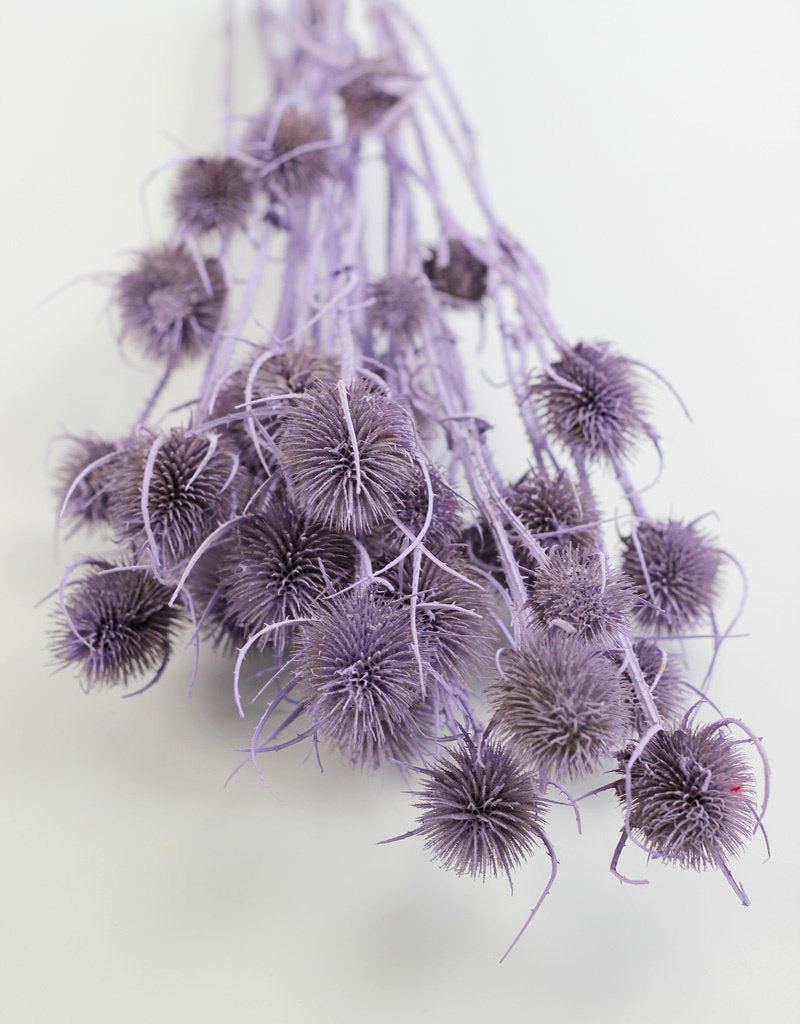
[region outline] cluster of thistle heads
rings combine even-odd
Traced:
[[[681,868],[719,868],[746,901],[728,866],[761,823],[760,798],[748,752],[761,744],[739,721],[722,717],[687,671],[686,651],[699,637],[711,642],[712,661],[723,638],[715,613],[727,556],[696,520],[649,514],[627,471],[636,452],[659,441],[648,415],[644,367],[606,342],[564,340],[546,310],[542,273],[524,249],[494,218],[462,114],[434,54],[400,9],[388,4],[372,7],[375,50],[366,57],[347,36],[341,3],[296,0],[282,19],[262,13],[258,31],[286,30],[287,56],[274,68],[271,98],[237,136],[228,110],[224,151],[181,162],[170,194],[172,236],[140,253],[116,279],[112,298],[121,340],[159,368],[158,384],[128,435],[73,437],[57,474],[63,523],[90,531],[105,551],[71,565],[61,584],[51,646],[57,662],[75,669],[87,690],[108,686],[139,694],[160,679],[177,643],[207,644],[231,665],[231,697],[244,715],[243,680],[257,680],[250,760],[299,742],[369,769],[396,767],[415,783],[416,834],[440,865],[475,877],[511,873],[543,852],[557,865],[546,829],[555,804],[579,805],[572,789],[601,771],[611,772],[621,831],[612,871],[626,841]],[[517,412],[522,472],[510,479],[497,468],[491,413],[475,408],[468,386],[475,348],[463,340],[471,321],[494,343],[492,377],[506,380],[505,403]],[[443,145],[457,158],[485,216],[482,233],[468,232],[450,208],[435,166]],[[206,365],[199,393],[153,420],[167,381],[186,363]],[[614,517],[595,498],[596,482],[605,476],[618,481],[625,510]],[[271,326],[253,321],[254,303],[277,280],[281,289]],[[380,165],[386,195],[375,192],[374,165]]]

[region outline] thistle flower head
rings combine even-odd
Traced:
[[[346,114],[351,127],[356,130],[368,129],[376,125],[403,97],[407,91],[410,83],[410,76],[384,61],[361,61],[346,72],[346,81],[338,90],[344,104]]]
[[[268,193],[276,191],[283,197],[306,197],[316,192],[333,171],[330,148],[319,145],[329,140],[329,130],[324,121],[317,116],[290,106],[281,113],[276,125],[273,111],[269,110],[253,120],[244,142],[244,151],[255,164],[258,184]],[[296,150],[303,150],[290,156]]]
[[[521,766],[511,751],[501,745],[484,737],[477,745],[468,739],[447,750],[431,769],[424,770],[425,782],[416,793],[420,827],[418,831],[424,836],[426,849],[444,868],[484,879],[489,875],[509,874],[531,855],[542,822],[542,809],[537,795],[533,774]]]
[[[130,540],[139,548],[153,547],[158,564],[172,565],[189,556],[214,529],[232,515],[238,503],[241,478],[237,472],[238,459],[232,448],[215,434],[191,434],[180,428],[176,428],[154,439],[149,433],[136,438],[122,456],[108,510],[109,520],[118,540]]]
[[[581,342],[565,352],[552,368],[556,376],[543,373],[530,388],[537,400],[544,423],[552,436],[566,445],[579,447],[592,459],[606,457],[613,460],[627,454],[635,440],[646,428],[643,417],[640,387],[632,363],[624,357],[612,353],[607,344],[589,344]]]
[[[429,472],[433,499],[431,519],[423,539],[425,546],[437,550],[452,546],[459,540],[461,533],[461,502],[458,496],[439,473],[431,468]],[[414,537],[419,534],[426,520],[431,496],[422,473],[417,466],[414,472],[414,482],[401,496],[396,515],[398,519]],[[380,558],[392,558],[409,543],[409,536],[392,522],[383,525],[378,532],[370,538],[372,548]]]
[[[319,733],[335,742],[358,764],[378,764],[393,746],[405,743],[416,733],[412,708],[421,696],[420,678],[413,652],[410,617],[405,604],[358,589],[316,606],[312,621],[304,626],[299,634],[297,676],[300,681],[308,712]]]
[[[116,445],[96,437],[90,437],[72,439],[70,450],[56,470],[56,494],[61,508],[69,495],[63,514],[90,527],[107,520],[109,493],[112,481],[111,467],[106,461],[91,469],[92,465],[105,459],[116,451]]]
[[[546,634],[533,633],[520,647],[504,649],[499,660],[500,678],[487,692],[488,703],[495,716],[499,733],[511,744],[522,759],[546,775],[557,778],[579,778],[596,770],[625,737],[629,719],[623,704],[618,670],[600,650],[566,634],[550,632]]]
[[[427,288],[423,278],[405,274],[394,274],[373,283],[368,287],[367,296],[374,302],[369,308],[369,319],[373,328],[395,335],[410,337],[419,332],[430,316],[430,301]]]
[[[396,401],[364,378],[360,378],[346,388],[328,381],[320,381],[305,392],[288,412],[280,444],[282,466],[299,504],[310,519],[339,530],[368,531],[384,521],[397,511],[408,488],[414,484],[414,454],[416,445],[407,414]]]
[[[642,639],[633,644],[633,651],[660,718],[666,722],[675,721],[685,707],[688,692],[674,658],[666,653],[655,643]],[[637,695],[633,679],[633,670],[629,665],[623,673],[622,684],[623,701],[628,708],[635,730],[641,734],[649,724]],[[625,660],[622,652],[610,652],[615,663],[621,666]]]
[[[62,611],[57,629],[52,635],[52,650],[58,662],[77,666],[87,686],[126,685],[130,677],[158,669],[170,654],[173,635],[182,615],[181,609],[169,606],[171,590],[161,584],[145,570],[114,566],[101,561],[95,564],[86,576],[72,585],[65,603],[66,616]]]
[[[535,535],[544,549],[550,552],[556,548],[569,547],[589,551],[593,550],[598,537],[597,512],[590,494],[575,485],[565,472],[561,470],[554,478],[541,474],[528,473],[512,490],[508,498],[509,507],[531,533]]]
[[[141,347],[146,356],[169,366],[174,366],[198,356],[210,347],[221,316],[227,289],[219,262],[214,259],[203,260],[204,278],[200,273],[191,254],[181,246],[166,245],[140,254],[135,267],[118,280],[116,295],[125,334],[129,334]]]
[[[199,236],[215,230],[228,231],[244,227],[250,213],[253,196],[253,184],[249,170],[245,164],[231,157],[193,158],[181,166],[171,199],[173,209],[178,226],[187,235]]]
[[[716,722],[700,728],[691,726],[685,720],[680,728],[655,734],[630,769],[631,794],[629,826],[649,848],[684,867],[698,870],[725,863],[727,858],[737,855],[752,834],[756,823],[754,782],[741,745],[731,740]],[[633,751],[633,745],[618,755],[620,775],[624,775]],[[625,777],[616,784],[620,801],[626,802]]]
[[[567,547],[553,551],[548,564],[538,566],[530,592],[529,605],[537,623],[544,628],[556,626],[573,633],[586,642],[612,644],[617,637],[628,628],[628,611],[633,599],[629,584],[619,573],[607,566],[602,552],[585,553]]]
[[[711,611],[717,592],[720,551],[693,526],[671,519],[664,522],[643,522],[638,524],[634,533],[624,541],[623,570],[632,582],[637,596],[641,599],[635,610],[636,618],[647,628],[675,632],[694,627]]]
[[[449,262],[443,265],[438,264],[435,250],[423,265],[424,271],[435,289],[439,292],[452,298],[466,302],[479,302],[486,293],[487,266],[471,252],[463,242],[456,238],[448,238]]]

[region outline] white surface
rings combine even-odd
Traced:
[[[177,659],[163,682],[143,699],[121,702],[116,693],[83,695],[69,674],[51,675],[42,651],[47,612],[31,606],[59,577],[43,451],[57,429],[119,431],[135,416],[148,379],[121,364],[102,317],[103,289],[83,283],[34,313],[35,300],[77,274],[121,265],[115,254],[145,242],[136,190],[147,173],[177,154],[165,131],[197,150],[215,145],[219,74],[218,7],[207,0],[41,3],[5,10],[0,90],[4,105],[2,273],[6,311],[4,344],[3,650],[0,1016],[13,1023],[430,1021],[796,1021],[798,1016],[797,656],[798,502],[797,445],[798,326],[798,7],[793,3],[691,2],[407,0],[448,66],[476,130],[496,208],[549,272],[553,314],[569,337],[605,337],[661,370],[679,389],[696,417],[690,428],[662,390],[655,393],[668,468],[648,507],[689,517],[716,508],[719,535],[750,572],[751,599],[741,626],[751,637],[730,642],[719,664],[713,696],[764,736],[774,768],[770,863],[757,845],[735,866],[753,901],[745,911],[717,875],[694,876],[651,864],[649,888],[620,887],[605,870],[617,834],[611,800],[591,804],[580,841],[565,815],[551,829],[562,861],[559,881],[521,945],[501,969],[496,962],[547,873],[540,861],[519,875],[518,894],[452,877],[429,863],[418,842],[376,847],[374,842],[409,828],[410,812],[398,781],[355,774],[331,762],[323,777],[296,752],[269,763],[275,799],[248,771],[221,788],[250,727],[238,723],[230,696],[229,667],[206,656],[194,696],[186,698],[189,658]]]

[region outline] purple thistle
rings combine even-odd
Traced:
[[[531,386],[545,424],[551,435],[566,445],[580,447],[591,459],[605,457],[613,461],[627,454],[636,438],[648,429],[643,418],[641,393],[633,364],[626,358],[612,353],[607,343],[591,344],[581,342],[564,352],[552,368],[554,375],[542,373]]]
[[[429,466],[429,474],[433,496],[432,517],[423,538],[425,546],[437,550],[457,544],[462,531],[461,518],[461,507],[463,502],[437,471]],[[402,493],[396,515],[399,521],[416,537],[421,531],[427,518],[430,497],[425,479],[418,468],[414,474],[414,483]],[[410,542],[408,535],[392,522],[383,525],[379,533],[370,537],[371,546],[379,557],[388,561]]]
[[[507,499],[511,510],[547,552],[562,547],[572,547],[576,549],[594,550],[600,532],[596,524],[597,512],[592,497],[585,489],[577,487],[562,470],[553,478],[540,474],[528,473],[512,490]],[[517,544],[519,558],[531,563],[531,558],[521,544]]]
[[[373,302],[368,311],[369,320],[372,327],[395,336],[409,338],[417,334],[430,317],[431,313],[429,290],[424,278],[405,274],[394,274],[368,285],[367,295]]]
[[[107,520],[109,493],[113,478],[109,464],[111,456],[117,451],[116,445],[96,437],[89,436],[84,438],[74,438],[69,452],[59,465],[56,472],[56,493],[62,514],[88,526],[94,526]],[[96,463],[101,463],[90,469]]]
[[[727,858],[738,854],[756,827],[755,796],[751,771],[742,753],[742,747],[721,732],[722,722],[694,729],[685,720],[679,729],[657,732],[630,767],[631,796],[629,826],[648,848],[685,868],[699,869],[724,865]],[[616,785],[619,800],[626,802],[625,770],[634,749],[632,745],[618,755],[620,779]]]
[[[575,551],[571,548],[561,548],[552,552],[549,563],[539,566],[534,576],[528,604],[539,626],[543,628],[558,627],[590,643],[613,644],[620,634],[628,630],[628,612],[633,600],[629,582],[614,570],[606,565],[605,556],[599,552],[588,553]]]
[[[596,770],[623,740],[627,732],[628,718],[622,699],[619,672],[602,651],[566,634],[552,632],[528,636],[519,649],[505,648],[498,659],[500,679],[487,690],[487,699],[499,732],[514,748],[520,757],[546,775],[559,779],[580,778]]]
[[[448,239],[449,261],[445,266],[438,264],[435,249],[423,265],[424,272],[438,292],[460,301],[473,303],[481,301],[486,292],[487,266],[471,252],[463,242],[455,238]]]
[[[114,566],[105,562],[96,562],[87,576],[73,584],[59,616],[62,621],[52,635],[51,648],[57,660],[64,664],[77,666],[87,686],[127,684],[129,677],[160,669],[169,657],[174,632],[183,617],[182,609],[168,606],[172,591],[160,583],[145,570]]]
[[[326,123],[317,116],[302,112],[295,107],[287,107],[274,127],[274,112],[270,109],[253,120],[243,144],[244,152],[255,165],[258,184],[268,193],[277,192],[281,198],[309,196],[315,192],[334,171],[329,147],[319,146],[331,137]],[[293,151],[307,146],[311,148],[285,159]]]
[[[226,580],[223,569],[231,547],[231,540],[227,537],[204,551],[185,582],[185,588],[192,603],[196,621],[204,635],[208,636],[213,645],[225,654],[231,655],[247,641],[247,634],[239,627],[226,599],[224,584]]]
[[[356,131],[374,127],[403,97],[409,87],[410,77],[384,61],[361,61],[347,72],[347,81],[337,90],[343,101],[349,124]]]
[[[541,833],[542,810],[532,773],[520,765],[512,753],[497,742],[489,741],[484,736],[477,745],[467,738],[444,753],[432,769],[422,769],[425,779],[421,789],[414,794],[418,799],[414,806],[420,810],[418,833],[425,837],[425,847],[444,868],[484,879],[488,875],[510,874],[531,855],[536,839]]]
[[[363,765],[380,763],[391,748],[406,745],[416,732],[413,708],[422,694],[407,606],[395,599],[384,599],[360,589],[316,606],[313,618],[299,633],[296,677],[301,685],[308,712],[318,732],[338,744],[355,762]]]
[[[348,539],[318,524],[311,523],[284,498],[274,498],[262,513],[247,516],[236,525],[222,561],[220,572],[227,610],[245,634],[252,635],[267,625],[307,615],[312,605],[325,591],[348,583],[352,577],[354,562],[354,548]]]
[[[138,437],[122,455],[108,509],[109,519],[118,541],[132,541],[140,550],[149,546],[157,564],[172,565],[189,556],[212,531],[233,514],[240,500],[243,480],[238,470],[238,458],[230,446],[215,434],[191,434],[180,428],[174,428],[167,434],[155,438],[148,434]]]
[[[251,211],[253,195],[252,177],[246,165],[231,157],[199,158],[188,161],[181,166],[171,198],[173,210],[179,227],[186,235],[197,236],[216,230],[225,232],[244,227]]]
[[[633,652],[640,666],[645,683],[650,690],[656,710],[663,721],[675,721],[685,708],[687,689],[674,658],[650,641],[642,639],[633,644]],[[626,668],[622,682],[624,702],[629,709],[631,718],[636,731],[643,735],[650,723],[639,702],[630,668]],[[623,652],[613,652],[612,657],[620,667],[624,660]]]
[[[323,380],[307,391],[287,413],[286,424],[280,443],[282,467],[299,503],[309,518],[338,530],[368,531],[383,522],[399,510],[405,493],[414,483],[416,446],[409,418],[402,406],[366,379],[359,378],[347,388]]]
[[[661,523],[641,522],[624,542],[623,570],[632,582],[639,601],[635,609],[636,618],[647,628],[675,632],[694,627],[711,611],[717,592],[720,551],[692,525],[671,519]]]
[[[116,291],[124,331],[140,344],[145,355],[172,367],[198,356],[210,348],[220,320],[227,291],[220,264],[216,259],[203,260],[203,277],[191,254],[181,246],[165,246],[140,253],[135,268],[120,278]]]

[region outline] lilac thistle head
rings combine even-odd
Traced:
[[[436,470],[429,468],[429,473],[433,498],[432,516],[423,540],[426,547],[437,550],[454,545],[460,539],[462,527],[461,520],[461,501],[459,497]],[[430,497],[426,482],[421,471],[417,468],[414,473],[414,483],[402,493],[397,512],[397,519],[416,537],[421,531],[427,518]],[[392,522],[381,527],[379,534],[371,538],[375,551],[380,553],[380,557],[392,558],[410,543],[408,535]]]
[[[698,869],[724,865],[728,858],[738,854],[752,834],[756,825],[754,784],[751,771],[742,753],[743,747],[724,734],[721,722],[698,728],[690,726],[685,717],[680,728],[655,734],[630,769],[631,797],[629,824],[638,837],[648,848],[685,868]],[[625,770],[634,749],[632,745],[618,755],[620,778],[616,788],[619,799],[626,803]]]
[[[542,809],[537,794],[533,773],[522,767],[511,751],[484,736],[477,744],[466,738],[456,746],[447,750],[431,769],[424,769],[425,782],[415,794],[417,801],[414,806],[421,811],[418,831],[425,839],[425,847],[444,868],[484,879],[489,875],[510,874],[531,855],[536,838],[541,833]]]
[[[95,437],[73,438],[70,451],[58,467],[56,473],[56,493],[60,508],[64,506],[63,514],[80,524],[94,526],[107,520],[109,493],[113,477],[112,468],[107,461],[102,462],[117,451],[115,444]],[[97,461],[102,464],[90,469]]]
[[[405,493],[414,483],[416,445],[408,416],[400,404],[364,378],[359,378],[345,389],[329,381],[320,381],[305,392],[288,412],[280,446],[282,467],[300,505],[310,519],[338,530],[368,531],[386,520],[399,509]]]
[[[423,265],[424,271],[435,289],[442,294],[463,302],[479,302],[486,293],[487,266],[471,252],[463,242],[456,238],[448,238],[449,262],[443,265],[438,264],[435,250]]]
[[[268,111],[253,120],[244,142],[244,151],[256,166],[256,177],[261,188],[268,193],[277,192],[281,198],[306,197],[316,192],[333,172],[330,148],[320,145],[330,138],[329,130],[325,122],[315,115],[305,113],[294,107],[284,109],[275,127],[273,111]],[[292,152],[304,147],[310,147],[290,157]]]
[[[623,570],[633,583],[639,602],[635,610],[636,617],[645,628],[674,632],[692,628],[710,613],[717,594],[720,551],[692,525],[671,519],[661,523],[641,522],[635,527],[635,533],[625,540]]]
[[[301,684],[308,713],[319,733],[335,742],[358,764],[379,764],[393,748],[407,744],[416,731],[413,707],[421,697],[420,679],[413,651],[410,619],[407,607],[395,599],[384,599],[370,592],[359,589],[316,606],[312,621],[303,627],[299,635],[296,675]]]
[[[353,574],[354,548],[346,537],[331,532],[322,525],[311,523],[284,498],[275,496],[262,513],[249,515],[236,524],[222,562],[220,574],[228,612],[248,636],[270,624],[308,614],[313,604],[325,591],[348,583]]]
[[[190,555],[211,532],[234,513],[240,499],[239,488],[242,483],[236,453],[215,434],[191,434],[180,428],[176,428],[156,438],[148,434],[136,438],[122,456],[108,510],[109,519],[118,541],[132,541],[140,550],[149,547],[158,565],[174,565]],[[145,519],[143,504],[148,511]]]
[[[528,473],[512,490],[508,497],[508,503],[511,510],[537,539],[546,551],[567,547],[588,551],[594,550],[598,536],[597,511],[591,496],[573,483],[565,472],[561,471],[553,478],[540,474]]]
[[[337,90],[343,101],[347,118],[351,128],[357,131],[372,128],[403,98],[409,87],[411,77],[384,61],[362,61],[352,67],[346,74],[346,82]]]
[[[633,645],[633,651],[660,718],[665,722],[675,721],[685,709],[688,691],[674,659],[655,644],[642,638]],[[627,667],[623,674],[622,682],[623,700],[628,709],[634,727],[641,735],[650,724],[640,703],[635,689],[631,667]],[[624,654],[618,651],[610,652],[616,664],[623,666]]]
[[[87,686],[126,685],[130,677],[156,670],[168,659],[175,630],[182,618],[182,609],[168,606],[172,590],[161,584],[145,570],[114,566],[101,561],[95,564],[88,575],[71,586],[58,630],[53,632],[51,649],[59,662],[78,667]]]
[[[586,553],[563,547],[552,552],[549,562],[538,567],[534,576],[528,604],[538,625],[543,628],[558,627],[588,643],[613,644],[617,637],[628,630],[628,611],[634,598],[627,580],[606,564],[604,555],[598,552]]]
[[[367,295],[373,302],[368,311],[369,320],[372,327],[395,336],[409,338],[416,334],[429,319],[431,311],[429,293],[424,278],[405,274],[394,274],[368,285]]]
[[[171,198],[174,214],[180,230],[190,236],[200,236],[215,230],[227,232],[244,227],[251,211],[253,196],[253,183],[248,167],[242,162],[231,157],[193,158],[182,165]]]
[[[519,649],[505,648],[498,660],[501,676],[487,692],[487,698],[501,736],[511,744],[521,758],[547,776],[562,779],[578,779],[596,770],[625,738],[629,722],[623,703],[618,670],[600,650],[566,634],[551,632],[528,636]]]
[[[201,276],[191,254],[184,247],[167,245],[139,254],[136,267],[120,278],[116,290],[116,298],[121,314],[124,333],[130,335],[142,348],[147,357],[174,366],[196,357],[210,348],[220,320],[227,291],[219,261],[212,259],[203,260],[205,280]]]
[[[581,448],[588,457],[595,459],[603,457],[613,460],[626,455],[639,435],[648,430],[643,417],[641,392],[633,364],[625,357],[613,354],[607,344],[589,344],[581,342],[564,352],[552,368],[556,377],[546,373],[539,376],[531,387],[544,422],[551,435],[566,445]]]

